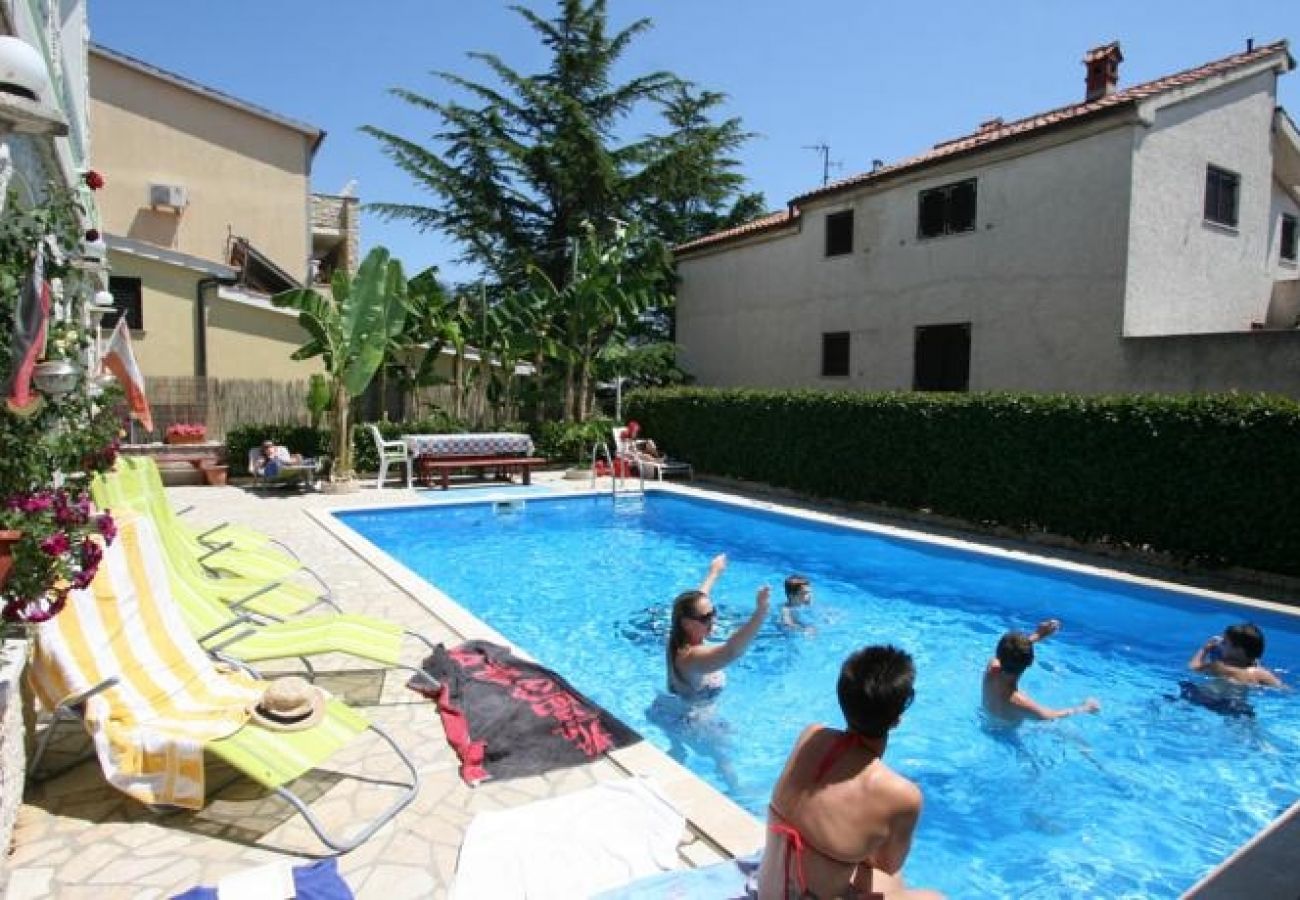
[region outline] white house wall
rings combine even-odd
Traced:
[[[1244,331],[1266,320],[1277,265],[1274,235],[1278,222],[1275,204],[1271,136],[1275,104],[1275,75],[1268,71],[1157,110],[1151,127],[1139,129],[1134,158],[1132,226],[1129,241],[1129,270],[1124,321],[1125,336],[1150,336]],[[1234,230],[1204,220],[1206,169],[1211,164],[1240,175],[1238,227]]]
[[[1056,147],[1050,135],[1009,148],[1015,155],[967,169],[952,164],[908,180],[805,207],[798,232],[685,256],[679,263],[678,336],[684,367],[704,385],[799,386],[884,390],[912,388],[915,329],[924,325],[969,322],[972,328],[970,382],[971,390],[1105,391],[1120,388],[1120,332],[1133,125],[1121,124]],[[975,232],[924,240],[916,238],[919,191],[977,176],[977,223]],[[830,259],[824,256],[825,214],[853,207],[855,214],[854,253]],[[820,377],[822,333],[851,332],[850,377]]]

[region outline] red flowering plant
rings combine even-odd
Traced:
[[[28,207],[8,202],[0,216],[0,343],[0,384],[17,384],[24,359],[65,359],[75,364],[76,381],[71,390],[29,391],[26,403],[15,402],[13,396],[0,399],[0,531],[6,532],[0,544],[0,637],[7,636],[6,625],[44,621],[60,611],[70,590],[87,586],[96,573],[105,547],[116,531],[108,510],[93,510],[86,492],[89,476],[113,466],[122,424],[121,389],[90,380],[88,331],[83,327],[85,306],[99,286],[97,279],[74,264],[84,230],[83,212],[69,191],[54,186],[42,204]],[[58,301],[41,331],[32,331],[31,283],[42,275]],[[43,271],[34,269],[37,249],[52,239],[64,253],[45,255]],[[44,334],[45,345],[27,347],[10,338],[23,333]],[[62,292],[53,291],[53,279],[61,281]]]
[[[187,441],[201,441],[206,435],[206,426],[198,423],[178,423],[167,426],[165,433],[166,442]]]
[[[102,174],[97,171],[92,169],[85,172],[82,177],[85,184],[91,191],[101,189],[106,183]]]
[[[86,588],[94,578],[103,555],[103,542],[111,542],[116,534],[116,527],[110,512],[95,513],[88,495],[58,488],[41,490],[8,498],[0,510],[0,524],[9,529],[21,530],[21,536],[12,548],[13,566],[2,593],[3,603],[0,616],[9,623],[39,623],[58,613],[65,603],[68,590]]]

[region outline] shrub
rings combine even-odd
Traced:
[[[579,423],[565,422],[543,422],[533,435],[536,455],[555,461],[589,464],[592,446],[600,442],[609,443],[614,425],[613,419],[598,418]]]
[[[269,424],[265,425],[247,424],[228,430],[226,437],[229,473],[235,476],[250,474],[247,467],[249,450],[260,446],[264,440],[269,440],[307,458],[315,458],[327,454],[329,445],[329,434],[327,430],[302,425]]]
[[[1157,549],[1187,560],[1300,574],[1300,404],[1281,397],[1235,395],[1082,397],[1065,395],[862,393],[680,388],[635,392],[626,399],[627,411],[663,449],[690,460],[701,471],[789,488],[813,495],[925,510],[979,522]]]

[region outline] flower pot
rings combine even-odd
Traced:
[[[204,443],[206,439],[206,435],[167,435],[164,439],[165,443],[171,445],[187,445]]]
[[[228,471],[228,466],[224,465],[206,465],[201,468],[208,486],[225,486],[227,483]]]
[[[16,530],[0,530],[0,589],[4,586],[7,581],[14,562],[12,551],[13,546],[22,538],[23,532]]]

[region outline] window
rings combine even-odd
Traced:
[[[822,334],[822,365],[821,376],[826,377],[846,377],[850,375],[850,332],[836,332]]]
[[[914,373],[914,389],[920,391],[967,391],[969,383],[969,373],[971,328],[969,323],[959,323],[917,327],[915,338]]]
[[[1234,228],[1238,226],[1238,199],[1241,176],[1212,165],[1207,167],[1204,212],[1205,220],[1211,222]]]
[[[142,280],[138,278],[112,276],[109,280],[109,291],[112,295],[115,311],[103,315],[100,326],[105,329],[112,329],[120,318],[125,314],[128,327],[133,330],[143,330],[142,303]]]
[[[971,231],[975,229],[976,217],[976,178],[919,192],[918,237],[928,238]]]
[[[1282,214],[1279,256],[1283,261],[1297,262],[1297,219],[1294,215]]]
[[[825,218],[825,256],[828,257],[851,254],[853,250],[854,210],[845,211],[829,214]]]

